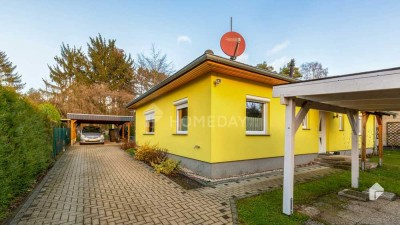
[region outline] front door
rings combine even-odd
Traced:
[[[326,153],[326,112],[322,111],[319,111],[319,153]]]

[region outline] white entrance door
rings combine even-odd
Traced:
[[[322,111],[319,111],[319,153],[326,153],[326,112]]]

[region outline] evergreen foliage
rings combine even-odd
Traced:
[[[276,74],[276,71],[275,71],[273,66],[268,65],[266,61],[264,61],[261,63],[256,65],[256,67],[261,69],[266,70],[270,72],[275,72]]]
[[[6,216],[7,209],[12,201],[17,197],[31,189],[38,175],[46,169],[51,161],[52,142],[51,137],[51,126],[45,115],[40,112],[36,106],[10,88],[4,87],[0,87],[0,220]]]
[[[284,67],[280,69],[280,74],[287,76],[291,75],[290,74],[290,62],[291,64],[290,60]],[[302,73],[301,75],[299,67],[296,67],[295,65],[294,69],[293,78],[300,78],[302,77]]]
[[[21,81],[21,75],[19,75],[16,71],[15,73],[16,66],[13,65],[9,60],[5,52],[0,51],[0,86],[4,86],[11,87],[17,90],[17,91],[21,91],[24,87],[25,85],[26,84]]]

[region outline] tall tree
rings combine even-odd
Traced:
[[[123,107],[127,102],[133,98],[133,82],[134,74],[133,61],[130,55],[125,54],[123,50],[117,48],[114,40],[107,40],[99,34],[96,38],[91,38],[87,45],[88,49],[87,55],[81,48],[71,47],[62,43],[61,50],[61,55],[55,57],[56,65],[49,66],[50,72],[50,76],[48,80],[43,80],[45,84],[44,97],[56,106],[64,116],[67,112],[94,113],[111,113],[126,114],[130,113]]]
[[[309,62],[301,65],[301,72],[303,76],[302,79],[307,80],[314,79],[318,79],[322,78],[327,77],[328,73],[328,68],[323,68],[322,64],[318,62]]]
[[[132,91],[132,81],[134,74],[134,70],[133,68],[134,62],[130,55],[125,54],[123,50],[116,47],[116,40],[107,40],[100,35],[94,38],[90,38],[90,42],[88,44],[88,55],[91,68],[90,69],[90,78],[89,76],[90,83],[101,84],[107,84],[111,90],[119,90]]]
[[[86,55],[82,52],[81,48],[71,47],[67,44],[62,43],[61,48],[61,55],[54,57],[56,64],[52,66],[48,66],[49,70],[50,70],[49,79],[43,79],[45,86],[45,90],[43,90],[44,95],[51,100],[51,102],[59,108],[67,101],[69,97],[66,93],[69,87],[75,82],[88,82],[87,76],[89,67],[88,62]]]
[[[268,65],[266,61],[264,61],[261,63],[256,65],[256,67],[262,69],[266,70],[270,72],[277,72],[275,71],[273,66]]]
[[[291,62],[290,61],[282,68],[280,68],[280,74],[287,76],[290,76],[290,66]],[[302,76],[301,72],[300,74],[300,69],[298,67],[294,66],[294,69],[293,78],[301,78]]]
[[[24,87],[25,83],[22,82],[21,77],[16,71],[15,73],[16,66],[13,65],[9,60],[5,52],[0,51],[0,85],[2,86],[6,86],[11,87],[17,90],[17,91],[21,91]]]
[[[154,44],[153,44],[150,50],[150,55],[146,56],[143,52],[137,55],[136,70],[134,84],[135,90],[135,94],[142,94],[159,83],[173,73],[173,66],[171,62],[167,59],[167,55],[162,53],[161,50],[157,49]]]

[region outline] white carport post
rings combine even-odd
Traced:
[[[286,105],[285,120],[285,139],[284,164],[284,168],[283,191],[283,213],[287,215],[293,214],[293,201],[294,179],[294,166],[295,168],[294,159],[295,134],[304,118],[307,114],[310,108],[310,104],[306,102],[299,111],[297,116],[295,112],[296,108],[296,104],[293,98],[281,98],[281,104]]]
[[[347,114],[352,130],[352,139],[351,160],[351,179],[352,187],[354,188],[358,188],[359,184],[359,153],[358,142],[359,124],[358,113],[357,111],[355,112],[348,112]]]
[[[285,142],[284,149],[285,147],[284,156],[284,171],[283,194],[283,213],[290,216],[293,212],[293,199],[294,177],[294,146],[295,132],[294,128],[295,120],[295,103],[292,97],[291,98],[286,99],[286,103],[285,124]]]

